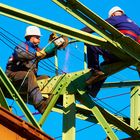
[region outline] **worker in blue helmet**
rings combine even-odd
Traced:
[[[140,27],[133,22],[125,13],[120,7],[116,6],[109,10],[108,16],[109,17],[105,20],[112,25],[122,33],[130,37],[139,43],[140,43]],[[92,75],[96,78],[93,78],[95,82],[99,77],[100,77],[104,75],[100,68],[99,55],[103,56],[104,61],[102,64],[112,63],[120,60],[118,57],[111,53],[107,50],[103,49],[99,47],[94,46],[87,44],[87,52],[88,68],[91,68],[93,71],[94,75]],[[107,79],[105,78],[95,84],[92,85],[90,89],[92,89],[91,90],[90,94],[94,97],[96,97],[96,96],[105,80]],[[80,30],[90,33],[91,33],[95,32],[89,28],[89,27],[85,27]],[[88,83],[90,81],[89,79]]]
[[[7,64],[6,69],[6,75],[11,79],[13,84],[17,83],[25,89],[27,89],[27,92],[29,96],[29,99],[33,104],[38,111],[42,114],[45,110],[49,103],[53,97],[53,94],[50,95],[49,98],[43,98],[41,92],[37,83],[37,79],[48,78],[48,76],[39,76],[37,75],[38,67],[38,62],[42,59],[48,58],[53,56],[55,55],[55,51],[56,49],[60,49],[66,47],[68,44],[68,40],[67,38],[62,36],[60,37],[56,36],[52,38],[52,34],[50,37],[49,43],[47,47],[45,47],[42,49],[41,50],[39,46],[41,36],[42,36],[39,28],[35,26],[29,26],[26,28],[25,37],[26,41],[21,43],[20,45],[16,46],[13,53],[10,57]]]

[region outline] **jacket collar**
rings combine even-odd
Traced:
[[[30,47],[35,48],[37,47],[32,43],[33,42],[28,41],[24,42]]]

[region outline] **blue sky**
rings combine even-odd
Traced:
[[[85,26],[79,21],[63,10],[50,0],[43,0],[39,1],[31,0],[18,1],[12,0],[1,0],[1,3],[32,13],[63,24],[79,29]],[[107,19],[108,11],[114,6],[120,6],[131,19],[135,21],[140,26],[139,13],[138,13],[140,2],[137,0],[108,0],[79,0],[94,12],[96,13],[104,19]],[[74,43],[69,45],[66,49],[58,52],[59,62],[59,68],[66,72],[71,72],[78,71],[83,69],[83,43]],[[113,98],[108,98],[102,102],[98,102],[104,107],[110,109],[116,112],[129,105],[130,103],[130,95],[129,97],[130,88],[114,88],[110,89],[102,89],[98,94],[97,98],[105,98],[109,96],[120,95],[118,94],[129,93],[124,95]],[[0,16],[0,26],[4,29],[13,34],[20,39],[24,41],[25,28],[29,25],[27,24],[4,16]],[[62,126],[62,116],[56,113],[52,112],[47,119],[43,128],[45,132],[53,137],[61,136]],[[78,132],[77,131],[76,138],[78,140],[84,140],[88,138],[96,140],[104,140],[106,135],[101,126],[97,125],[93,125],[93,126]],[[138,80],[138,76],[137,72],[128,68],[120,72],[111,76],[107,80],[108,82],[121,81],[125,81]],[[7,62],[8,57],[11,55],[12,51],[7,45],[0,41],[0,44],[2,51],[0,51],[0,66],[5,71],[5,66]],[[40,46],[44,47],[47,43],[50,32],[41,28],[42,35]],[[76,120],[76,130],[81,130],[79,129],[85,128],[92,125],[92,123]],[[39,70],[39,74],[46,74],[52,76],[56,74],[51,72],[50,73],[50,69],[44,70],[40,68]],[[129,116],[130,110],[129,112],[129,107],[121,112],[124,115]],[[52,66],[50,68],[54,67],[51,62],[54,62],[54,59],[46,60],[46,63]],[[123,138],[127,136],[122,133],[117,132],[118,137]],[[32,106],[29,106],[33,113],[35,111]],[[18,111],[17,115],[22,115],[22,113]],[[19,40],[15,40],[15,42],[19,43]],[[66,58],[66,53],[70,57]],[[38,114],[37,119],[41,116]],[[11,99],[8,103],[12,103]],[[61,139],[60,137],[56,139]],[[109,106],[104,105],[108,104]],[[10,38],[12,37],[8,35]],[[1,32],[5,33],[4,31]],[[113,109],[110,108],[113,107]]]

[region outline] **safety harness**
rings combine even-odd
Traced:
[[[29,47],[25,42],[26,50],[27,54],[29,51]],[[35,49],[36,51],[40,51],[41,49],[37,47]]]
[[[129,30],[119,30],[120,32],[124,34],[128,34],[134,37],[135,37],[137,42],[140,43],[140,39],[138,35],[135,33]]]
[[[13,55],[9,58],[7,66],[7,70],[11,70],[14,71],[19,69],[17,68],[21,68],[23,66],[23,62],[24,64],[26,63],[19,60],[17,61],[14,57]],[[24,43],[25,45],[25,50],[27,54],[29,52],[29,48],[28,44]],[[39,47],[35,47],[35,49],[36,51],[40,51],[40,48]],[[28,65],[28,62],[27,63]],[[25,65],[25,67],[26,67],[26,66]]]

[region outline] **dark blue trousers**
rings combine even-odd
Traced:
[[[104,61],[103,63],[105,64],[106,63],[112,63],[119,60],[119,58],[112,54],[108,51],[98,47],[90,46],[92,45],[87,45],[87,52],[88,68],[90,68],[96,70],[100,70],[100,66],[99,57],[101,55],[103,57]],[[99,81],[96,83],[92,85],[91,86],[90,90],[90,94],[92,97],[96,97],[96,95],[97,95],[99,91],[106,79],[105,77],[103,80]]]
[[[99,47],[95,47],[90,45],[87,45],[87,56],[88,64],[88,68],[93,68],[97,70],[100,70],[100,65],[99,58],[100,54],[103,58],[104,60],[104,64],[105,62],[107,63],[111,63],[119,60],[119,58],[115,56],[116,55],[110,53],[110,52]]]

